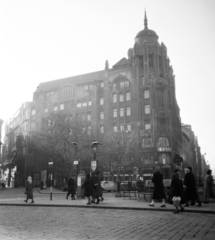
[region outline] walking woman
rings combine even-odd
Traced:
[[[207,170],[207,173],[205,177],[204,188],[203,190],[204,194],[204,203],[207,204],[209,203],[209,198],[215,198],[215,196],[213,188],[213,181],[212,170]]]
[[[91,198],[93,194],[93,187],[91,179],[90,174],[86,174],[86,179],[82,187],[83,190],[85,187],[85,196],[88,200],[87,206],[88,205],[92,204],[91,203]]]
[[[155,173],[153,174],[152,181],[154,184],[153,197],[151,203],[150,202],[149,206],[154,207],[155,200],[159,200],[162,199],[162,205],[159,207],[166,207],[165,200],[166,197],[165,194],[163,182],[163,176],[160,172],[160,168],[158,165],[155,170]]]
[[[184,183],[185,189],[184,193],[185,199],[185,203],[184,207],[189,207],[189,200],[191,201],[191,205],[195,205],[195,200],[198,204],[197,206],[201,207],[201,200],[200,202],[196,186],[196,182],[194,174],[192,172],[192,168],[190,167],[185,168],[185,170],[186,173],[184,179]]]
[[[25,190],[26,196],[26,200],[24,200],[27,204],[29,198],[30,199],[32,200],[31,203],[34,203],[33,196],[33,185],[31,176],[29,176],[26,182],[26,192]]]
[[[178,207],[180,207],[181,212],[185,211],[181,204],[184,203],[183,192],[183,183],[181,179],[179,179],[179,171],[177,168],[175,171],[174,169],[174,174],[172,175],[172,179],[170,188],[171,202],[175,207],[177,209],[173,212],[174,214],[179,213],[179,211]]]

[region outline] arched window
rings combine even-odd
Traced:
[[[157,146],[158,145],[157,147],[169,147],[169,142],[167,138],[168,137],[160,137],[158,140]]]

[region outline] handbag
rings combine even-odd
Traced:
[[[182,198],[178,196],[174,196],[172,200],[173,201],[173,205],[176,207],[178,207],[180,203],[181,199]]]

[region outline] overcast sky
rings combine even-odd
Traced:
[[[180,108],[182,123],[190,124],[198,139],[202,154],[206,152],[206,159],[215,169],[215,153],[214,149],[215,143],[214,139],[215,135],[215,93],[214,89],[215,85],[215,0],[209,0],[72,0],[0,0],[0,118],[4,120],[8,119],[18,110],[22,103],[32,100],[33,94],[39,83],[86,73],[104,69],[105,61],[108,60],[110,67],[122,58],[127,56],[128,49],[133,47],[136,34],[144,28],[144,9],[146,8],[148,20],[148,27],[156,32],[159,37],[159,43],[164,42],[167,48],[168,54],[176,76],[176,88],[177,100]]]

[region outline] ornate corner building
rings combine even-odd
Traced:
[[[120,132],[126,135],[132,135],[136,143],[136,149],[140,163],[139,168],[139,173],[145,176],[151,175],[154,170],[155,165],[160,165],[163,174],[165,178],[171,178],[172,170],[176,167],[173,159],[175,154],[182,152],[182,137],[180,111],[177,102],[175,92],[175,78],[170,61],[167,55],[167,49],[165,45],[158,42],[158,35],[152,30],[148,29],[148,21],[145,13],[144,25],[144,29],[137,34],[135,38],[134,46],[128,50],[128,58],[123,58],[109,69],[109,62],[106,61],[104,70],[81,75],[47,82],[40,83],[34,94],[30,117],[30,130],[34,130],[41,129],[47,118],[50,112],[69,111],[78,115],[80,121],[84,122],[88,132],[92,139],[100,140],[115,133]]]

